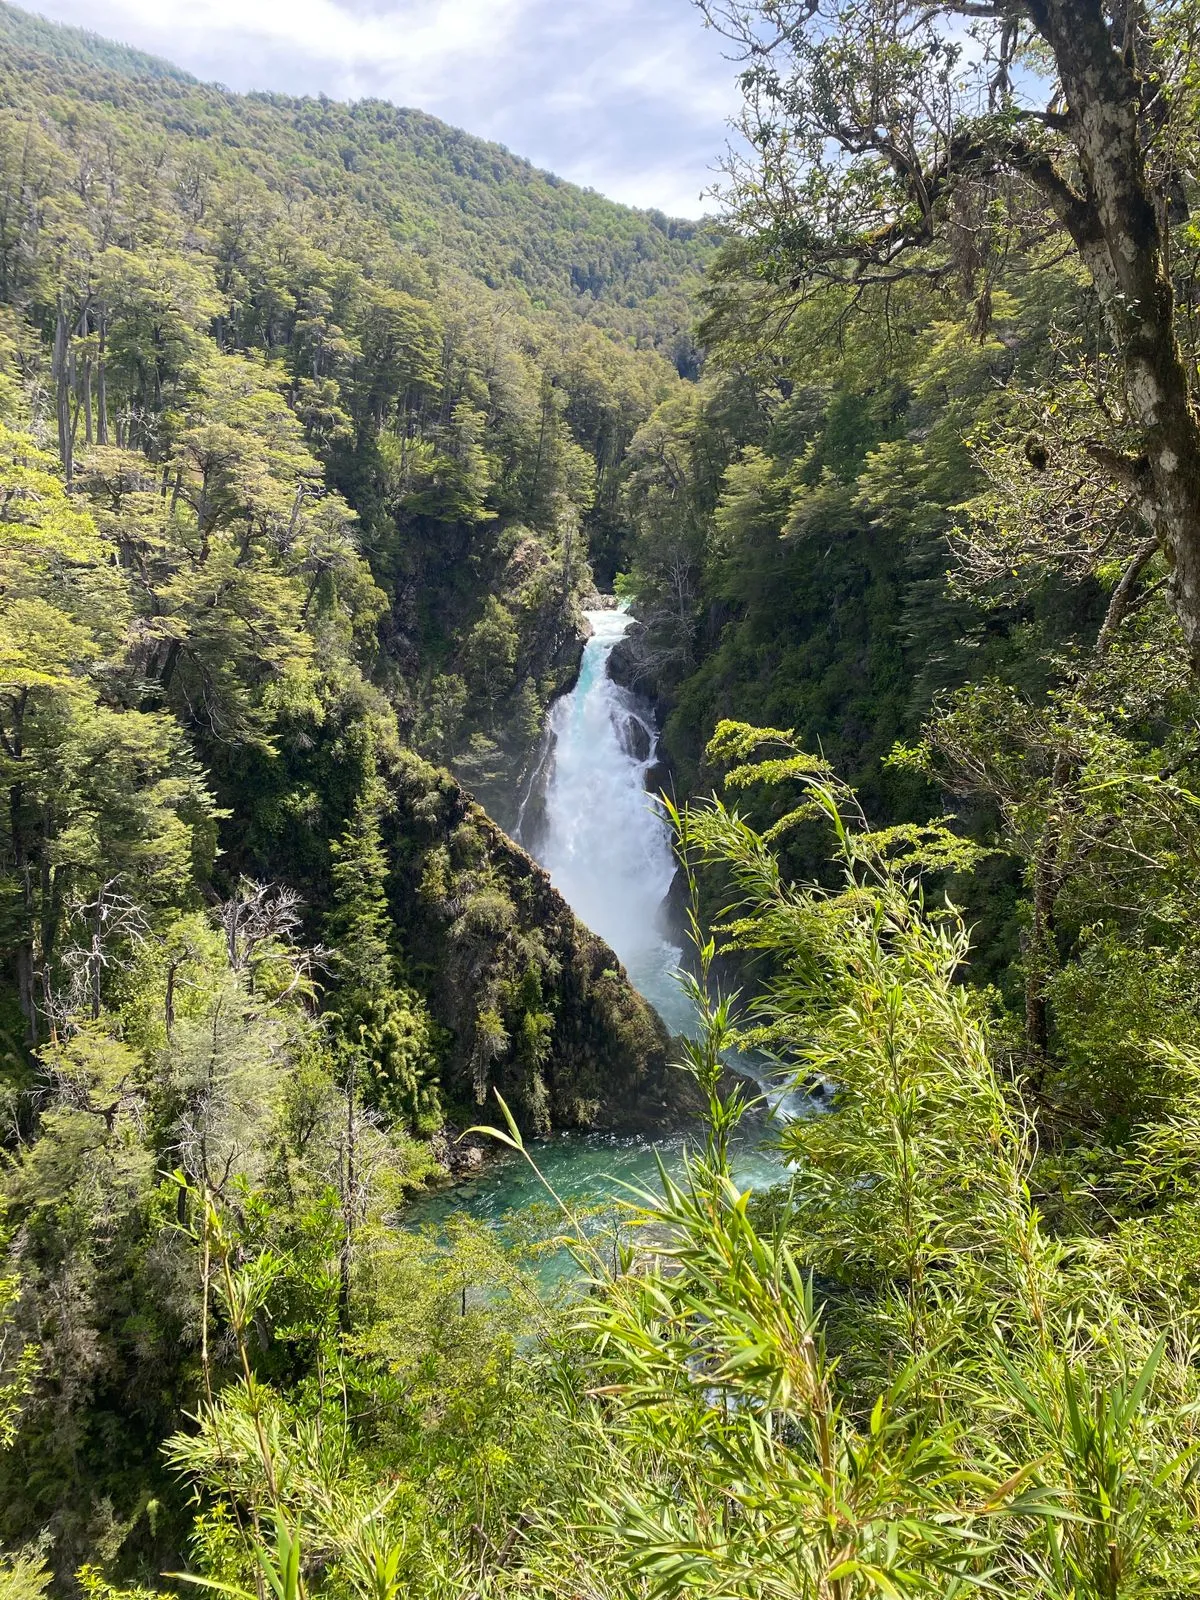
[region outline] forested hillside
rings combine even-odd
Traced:
[[[286,855],[290,878],[321,905],[331,893],[329,845],[354,803],[354,782],[318,770],[350,729],[361,746],[363,713],[350,704],[369,681],[393,741],[455,766],[503,816],[551,695],[573,672],[581,633],[577,605],[621,534],[616,496],[624,447],[639,421],[680,379],[653,347],[688,337],[657,291],[681,298],[702,253],[668,227],[552,181],[497,150],[407,112],[230,97],[136,54],[6,8],[0,143],[0,297],[9,310],[4,336],[11,470],[37,486],[9,498],[9,519],[62,521],[55,557],[31,547],[24,582],[42,603],[67,602],[52,587],[79,588],[73,565],[116,560],[127,588],[74,620],[85,633],[60,670],[102,659],[103,700],[175,725],[228,820],[220,836],[225,883],[244,872],[273,878]],[[502,263],[511,245],[531,287],[491,288],[472,275],[476,261]],[[46,959],[30,946],[22,957],[22,1009],[34,1030]],[[46,820],[13,844],[18,874],[49,851],[59,824]],[[601,269],[588,255],[592,213],[618,257]],[[50,511],[43,444],[57,460],[67,498]],[[41,918],[43,951],[55,945],[66,883]],[[12,752],[21,749],[24,702],[13,708]]]
[[[0,293],[15,305],[61,309],[71,336],[105,340],[130,255],[161,292],[178,260],[202,260],[184,315],[226,352],[253,349],[288,379],[288,399],[337,486],[357,511],[379,575],[398,556],[388,542],[399,478],[409,521],[427,530],[388,573],[394,653],[409,690],[413,738],[438,758],[462,755],[475,782],[500,774],[495,800],[508,788],[548,684],[569,667],[573,591],[588,583],[572,518],[581,519],[602,573],[610,579],[620,535],[615,502],[618,467],[628,435],[681,371],[694,371],[690,299],[712,244],[697,226],[617,207],[422,114],[385,106],[231,96],[154,61],[6,7],[0,13],[6,183]],[[137,380],[136,407],[162,409],[185,352],[177,347]],[[524,528],[556,545],[559,600],[533,586]],[[367,468],[360,446],[363,430],[410,439],[416,448]],[[454,531],[497,514],[496,537],[468,549]],[[141,442],[109,406],[98,443]],[[112,359],[87,363],[85,387],[113,379]],[[168,346],[181,330],[146,326],[145,335]],[[504,600],[506,615],[479,605],[485,592]],[[461,482],[443,481],[442,463],[454,462]]]
[[[0,1246],[0,1600],[153,1600],[205,1587],[248,1600],[647,1600],[1188,1599],[1200,1591],[1200,902],[1200,453],[1197,15],[1194,0],[1132,8],[1096,0],[700,0],[736,64],[746,108],[717,231],[613,207],[414,111],[225,93],[131,51],[0,8]],[[582,601],[612,582],[637,619],[611,659],[662,715],[693,1034],[676,1040],[503,827],[555,700],[578,670]],[[432,1227],[411,1226],[413,1196],[469,1160],[456,1136],[478,1118],[514,1163],[597,1149],[563,1133],[688,1119],[691,1155],[662,1139],[650,1191],[585,1188],[482,1226],[455,1189]],[[794,1116],[765,1122],[739,1069],[782,1074]],[[743,1193],[737,1160],[766,1129],[778,1183]]]
[[[37,1396],[0,1468],[0,1537],[20,1543],[48,1527],[62,1572],[86,1556],[103,1517],[127,1518],[163,1471],[158,1450],[190,1385],[196,1352],[176,1321],[151,1313],[172,1170],[223,1193],[276,1171],[310,1220],[294,1179],[353,1228],[365,1172],[395,1199],[439,1170],[427,1142],[500,1085],[530,1128],[653,1119],[679,1094],[665,1070],[663,1027],[534,866],[432,760],[450,762],[503,814],[552,695],[574,672],[583,635],[578,603],[621,535],[617,489],[626,442],[690,360],[686,293],[705,256],[695,228],[626,212],[415,112],[231,96],[131,51],[3,9],[0,13],[0,737],[5,1140],[14,1159],[8,1230],[40,1356]]]
[[[464,270],[491,287],[512,289],[519,303],[569,311],[642,347],[657,348],[686,372],[695,368],[691,331],[693,300],[717,240],[708,226],[628,209],[536,169],[500,146],[480,140],[420,112],[369,100],[353,104],[261,94],[238,96],[198,82],[169,64],[74,29],[55,26],[6,3],[0,9],[0,42],[4,47],[0,104],[43,110],[56,122],[70,121],[81,100],[104,112],[121,140],[150,136],[141,158],[149,163],[186,149],[192,211],[220,203],[207,189],[214,181],[243,182],[267,186],[289,221],[302,233],[320,229],[327,246],[350,221],[441,268]],[[261,201],[241,219],[244,230],[264,220]]]

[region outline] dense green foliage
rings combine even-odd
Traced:
[[[997,22],[998,67],[970,161],[925,190],[912,175],[938,144],[942,101],[896,130],[819,129],[870,80],[900,104],[914,83],[960,93],[926,7],[707,5],[730,25],[788,22],[743,78],[758,166],[733,171],[728,241],[704,289],[700,376],[685,307],[708,240],[576,191],[414,112],[227,95],[114,46],[0,10],[0,929],[4,1053],[0,1068],[0,1600],[219,1592],[280,1600],[484,1596],[843,1600],[991,1594],[1042,1600],[1182,1600],[1200,1590],[1197,1460],[1200,724],[1176,534],[1165,537],[1119,309],[1038,186],[1046,175],[1017,136],[1009,72],[1048,70],[1034,21]],[[440,761],[470,780],[497,817],[578,654],[580,599],[615,574],[640,621],[614,659],[664,712],[694,952],[687,984],[699,1023],[675,1079],[707,1110],[684,1170],[609,1216],[549,1203],[492,1232],[458,1220],[437,1234],[398,1226],[405,1200],[445,1168],[447,1129],[500,1095],[500,1144],[537,1163],[525,1135],[663,1112],[665,1035],[613,961]],[[1154,85],[1146,171],[1169,192],[1176,353],[1194,366],[1196,229],[1187,219],[1198,103],[1188,15],[1170,4],[1117,18]],[[765,1195],[739,1193],[728,1154],[750,1110],[725,1064],[730,1048],[754,1048],[798,1084],[822,1084],[821,1108],[774,1131],[788,1175]],[[1052,108],[1040,152],[1086,192],[1104,152],[1073,167],[1067,119]],[[568,1238],[580,1275],[551,1294],[536,1269]]]
[[[716,340],[706,376],[685,398],[661,406],[632,442],[626,495],[634,530],[628,588],[644,621],[620,657],[622,672],[658,697],[680,793],[705,794],[720,778],[702,754],[722,718],[741,717],[790,729],[803,747],[826,757],[882,823],[915,822],[953,806],[963,829],[997,852],[949,886],[975,925],[974,973],[1000,986],[1018,1012],[1029,999],[1031,1042],[1042,1064],[1072,1080],[1098,1048],[1136,1057],[1151,1036],[1196,1015],[1186,983],[1147,1007],[1146,982],[1178,982],[1191,963],[1187,879],[1194,820],[1188,793],[1195,779],[1194,692],[1155,545],[1087,453],[1105,418],[1093,384],[1113,374],[1091,363],[1097,318],[1080,272],[1036,246],[1010,256],[989,285],[985,324],[976,304],[912,280],[852,311],[842,291],[789,308],[784,327],[759,328],[758,289],[732,256],[710,293],[709,334]],[[793,871],[815,872],[823,847],[800,826],[782,846]],[[1101,1108],[1093,1084],[1077,1109],[1089,1117],[1128,1114],[1114,1081]],[[1141,1039],[1098,1046],[1118,1015]],[[754,802],[750,814],[770,826],[771,802]]]
[[[193,1277],[199,1416],[168,1441],[167,1464],[198,1491],[189,1549],[192,1571],[249,1594],[260,1577],[279,1595],[723,1595],[755,1597],[995,1593],[1061,1599],[1194,1593],[1200,1559],[1194,1465],[1194,1053],[1161,1047],[1175,1097],[1111,1156],[1103,1180],[1042,1150],[982,998],[957,980],[969,939],[956,913],[925,908],[923,878],[973,853],[943,826],[869,831],[853,796],[821,763],[753,730],[726,723],[712,752],[739,789],[766,783],[803,823],[823,826],[840,869],[830,887],[789,880],[768,842],[720,803],[691,812],[680,823],[689,860],[723,864],[736,887],[735,944],[774,952],[785,965],[740,1031],[727,1004],[694,983],[702,1028],[686,1054],[709,1103],[707,1140],[681,1177],[638,1199],[616,1258],[569,1209],[559,1223],[576,1242],[587,1294],[557,1307],[539,1295],[527,1258],[536,1223],[513,1254],[464,1224],[438,1243],[379,1226],[388,1186],[376,1167],[359,1216],[351,1271],[341,1273],[336,1210],[282,1167],[219,1202],[206,1188],[163,1186],[176,1223],[159,1248]],[[795,1174],[783,1189],[756,1202],[730,1182],[725,1147],[746,1106],[724,1088],[721,1051],[739,1036],[782,1046],[796,1069],[837,1074],[835,1104],[785,1133]],[[127,1552],[150,1541],[151,1528],[122,1529]],[[85,1588],[113,1592],[94,1567],[81,1575]],[[514,1122],[497,1136],[523,1149]]]
[[[609,238],[631,217],[496,154],[469,194],[446,180],[446,155],[406,142],[367,179],[290,109],[212,91],[75,32],[53,30],[7,7],[0,119],[0,243],[6,538],[18,568],[5,584],[6,625],[13,641],[4,752],[11,766],[7,953],[29,1043],[45,1037],[83,905],[105,921],[104,895],[131,901],[129,938],[146,915],[280,876],[305,896],[308,936],[351,881],[335,841],[380,807],[371,773],[386,766],[394,788],[401,744],[454,764],[501,813],[537,737],[548,698],[574,670],[591,547],[611,566],[621,454],[638,421],[680,380],[641,327],[631,339],[593,310],[654,287],[622,279],[619,294],[576,292],[561,260],[588,239],[574,207],[600,206]],[[500,942],[519,919],[500,878],[482,883],[487,848],[466,833],[432,876],[404,867],[455,912],[463,944]],[[524,1012],[499,993],[542,959],[524,948],[481,984],[478,959],[460,995],[459,1053],[502,1059]],[[545,267],[541,307],[523,292],[490,290],[471,274],[487,217],[514,228],[522,258]],[[342,965],[352,991],[344,1024],[388,1031],[401,974],[361,982]],[[656,270],[677,287],[700,255],[664,244]],[[441,242],[431,257],[396,213],[402,195]],[[433,1070],[433,1034],[418,1020],[396,1025]],[[346,108],[311,106],[297,115],[341,119]],[[374,896],[399,859],[374,863]],[[81,753],[109,746],[111,759],[98,771]],[[475,219],[456,233],[447,210]]]
[[[58,1574],[116,1559],[153,1573],[180,1554],[185,1500],[161,1461],[160,1444],[200,1393],[190,1249],[170,1242],[186,1211],[171,1172],[221,1205],[257,1193],[289,1235],[331,1239],[340,1329],[351,1326],[351,1270],[359,1228],[445,1167],[444,1122],[501,1087],[531,1129],[615,1120],[663,1103],[663,1029],[599,944],[435,759],[451,761],[499,806],[538,737],[546,700],[576,667],[590,559],[622,536],[615,495],[625,443],[652,406],[682,380],[664,355],[704,248],[662,220],[635,217],[414,113],[237,99],[126,51],[3,8],[0,87],[0,934],[5,1268],[0,1306],[0,1541],[17,1546],[46,1534]],[[506,270],[489,286],[474,271],[511,253],[537,272],[526,289]],[[610,251],[584,288],[571,277],[601,235]]]
[[[248,355],[261,365],[260,389],[282,395],[313,461],[291,466],[295,494],[338,489],[357,516],[353,537],[388,596],[383,634],[402,735],[438,759],[451,759],[498,805],[527,754],[548,695],[571,671],[578,627],[574,606],[589,585],[588,550],[611,573],[621,535],[616,499],[622,455],[636,425],[679,380],[665,356],[686,336],[689,291],[707,253],[703,239],[551,180],[494,148],[392,107],[232,97],[4,7],[0,77],[0,298],[21,314],[17,360],[25,379],[54,387],[59,453],[68,472],[93,447],[136,451],[169,472],[187,447],[198,471],[210,470],[182,434],[201,425],[240,426],[213,356]],[[314,596],[338,557],[332,524],[306,561]],[[117,461],[90,457],[95,487],[112,501]],[[241,508],[228,500],[199,512],[228,522]]]

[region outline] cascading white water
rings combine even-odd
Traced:
[[[624,612],[607,610],[586,613],[593,633],[585,645],[578,682],[554,707],[549,721],[552,746],[545,783],[543,831],[534,852],[557,888],[583,922],[608,943],[625,966],[634,985],[654,1005],[674,1032],[687,1029],[692,1015],[676,978],[681,952],[665,925],[665,905],[676,867],[662,805],[646,791],[646,774],[657,758],[657,732],[648,705],[607,675],[609,655],[632,621]]]
[[[624,612],[607,610],[586,613],[593,631],[586,644],[576,687],[554,705],[549,722],[550,752],[540,776],[544,785],[542,825],[532,850],[577,916],[612,947],[635,985],[676,1034],[691,1032],[696,1018],[677,977],[682,952],[667,921],[667,897],[677,868],[663,805],[646,791],[646,776],[658,757],[658,731],[649,704],[608,677],[608,656],[632,623]],[[768,1076],[757,1061],[740,1057],[731,1064],[757,1082],[772,1113],[784,1121],[811,1108],[804,1096]]]

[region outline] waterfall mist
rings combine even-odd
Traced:
[[[619,611],[587,613],[594,632],[585,647],[578,684],[552,708],[542,755],[521,797],[515,835],[543,865],[576,914],[611,946],[635,985],[676,1033],[691,1032],[696,1019],[676,977],[682,951],[671,925],[668,897],[676,868],[667,821],[660,803],[645,791],[646,777],[657,756],[658,732],[649,704],[607,677],[608,657],[631,620]],[[641,1135],[596,1134],[559,1137],[538,1147],[538,1169],[564,1198],[590,1206],[611,1204],[626,1184],[656,1185],[660,1159],[673,1174],[680,1171],[689,1135],[674,1129],[650,1141]],[[407,1226],[440,1225],[462,1211],[492,1223],[543,1198],[539,1178],[522,1162],[500,1161],[468,1183],[415,1203],[407,1212]],[[744,1125],[733,1148],[734,1180],[746,1187],[765,1188],[781,1180],[779,1156],[759,1146],[762,1122]],[[766,1104],[780,1121],[801,1113],[800,1098],[786,1085],[773,1084],[753,1059],[740,1058],[732,1065],[759,1084]],[[545,1259],[539,1271],[549,1285],[579,1270],[569,1251]]]

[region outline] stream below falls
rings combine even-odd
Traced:
[[[675,871],[669,828],[661,805],[647,792],[645,779],[657,760],[658,730],[649,704],[607,676],[609,655],[632,621],[623,611],[604,610],[586,613],[592,628],[575,688],[552,707],[543,752],[522,803],[514,835],[547,870],[553,883],[582,921],[611,946],[636,986],[676,1035],[690,1031],[694,1014],[677,978],[682,951],[672,927],[668,897]],[[685,1145],[696,1146],[697,1136],[678,1132],[657,1137],[616,1134],[559,1134],[530,1147],[543,1174],[565,1201],[581,1207],[601,1206],[623,1198],[626,1184],[655,1186],[660,1158],[669,1171],[679,1171]],[[438,1224],[462,1213],[493,1223],[546,1201],[546,1192],[523,1160],[505,1151],[477,1177],[417,1201],[404,1218],[406,1225]],[[733,1176],[743,1187],[763,1187],[780,1181],[785,1171],[770,1145],[779,1123],[803,1111],[803,1098],[762,1081],[753,1063],[738,1061],[738,1068],[761,1083],[771,1115],[752,1117],[734,1155]]]

